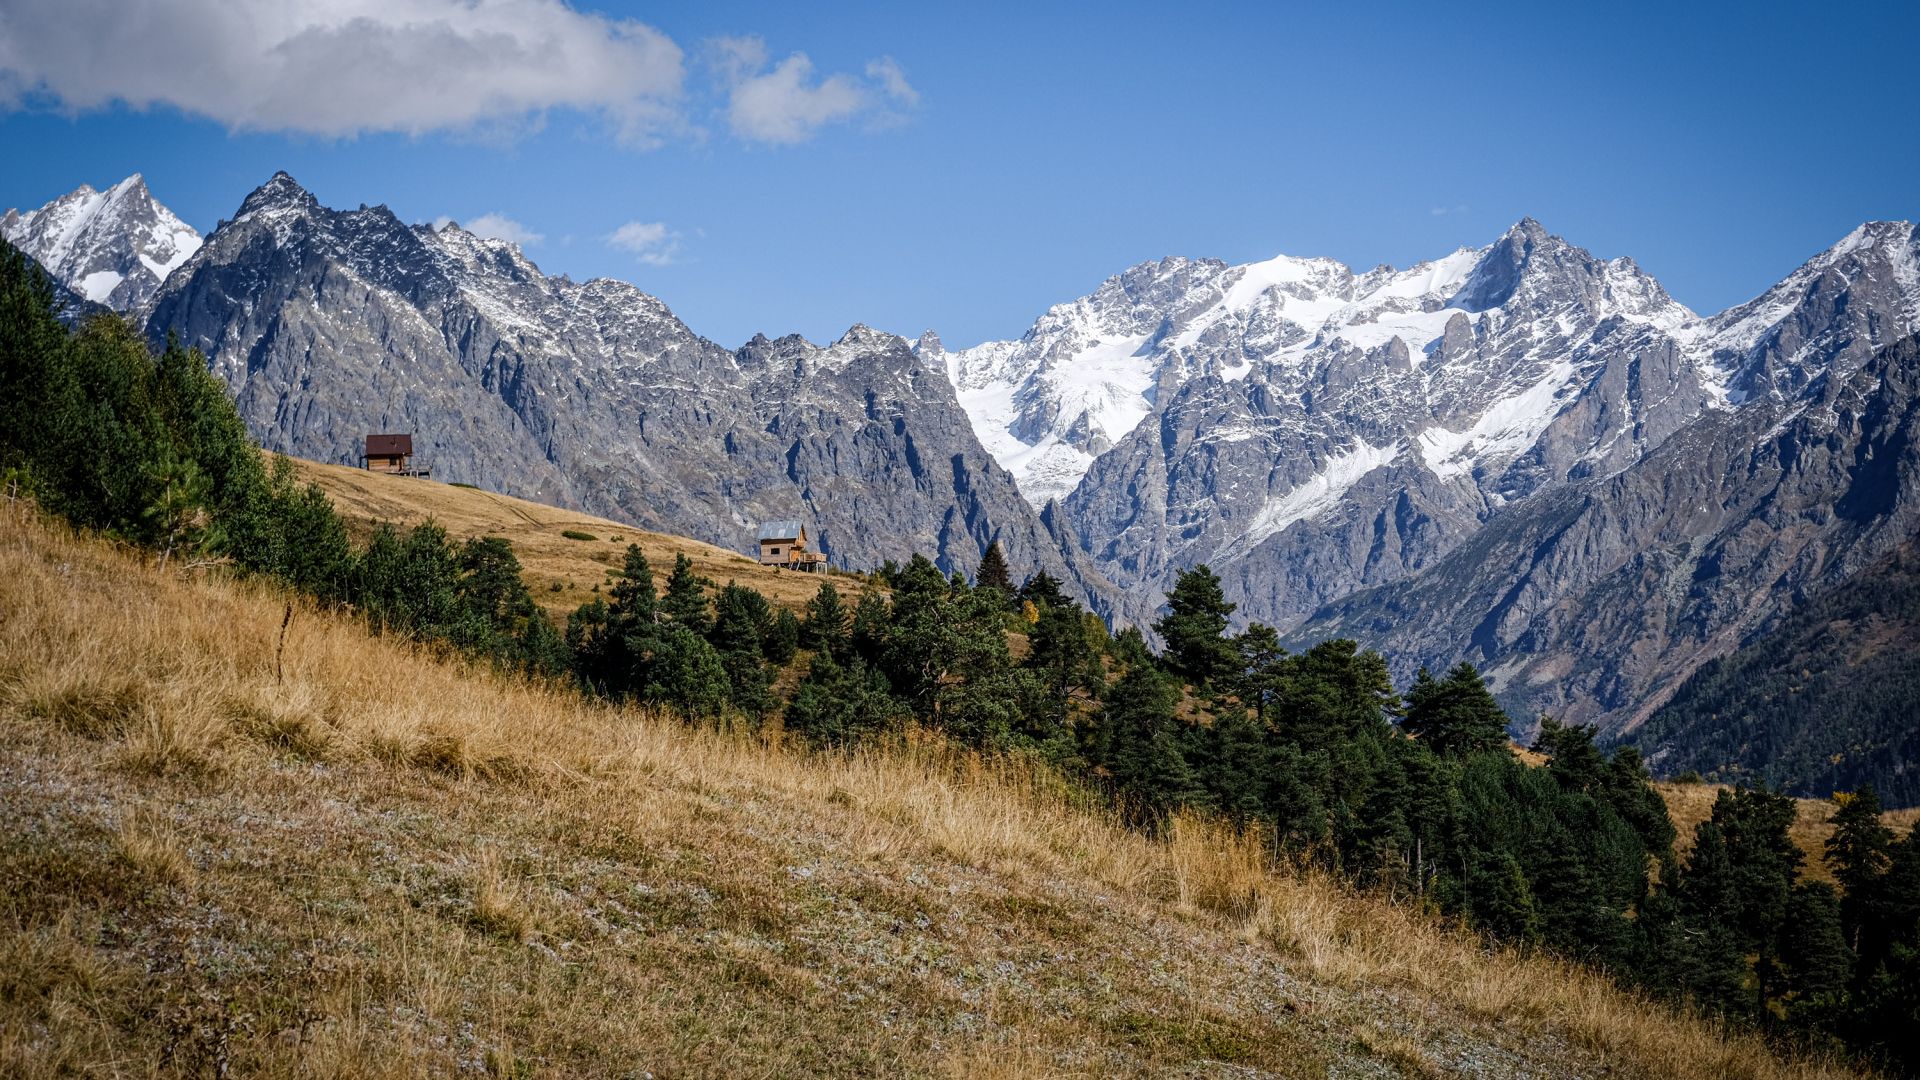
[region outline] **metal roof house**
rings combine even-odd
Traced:
[[[825,568],[825,554],[808,551],[808,541],[804,523],[796,520],[763,522],[758,531],[758,559],[761,564],[810,571]]]

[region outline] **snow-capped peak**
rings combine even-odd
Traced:
[[[1604,262],[1554,236],[1528,216],[1485,248],[1463,248],[1404,270],[1384,265],[1360,275],[1336,260],[1283,255],[1246,265],[1176,258],[1143,263],[1109,280],[1089,296],[1050,308],[1023,337],[941,354],[981,441],[1015,474],[1025,495],[1037,505],[1072,490],[1098,455],[1121,440],[1176,388],[1200,376],[1236,381],[1256,370],[1314,366],[1331,357],[1408,356],[1409,367],[1426,364],[1455,316],[1463,316],[1469,338],[1487,317],[1512,322],[1512,311],[1559,319],[1549,337],[1614,316],[1639,323],[1675,328],[1695,318],[1628,259]]]
[[[145,303],[164,279],[199,250],[201,236],[152,197],[141,174],[136,173],[102,191],[86,184],[27,213],[10,210],[0,220],[0,234],[40,262],[49,272],[89,300],[126,311]]]

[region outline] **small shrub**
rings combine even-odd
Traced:
[[[449,486],[473,490],[480,490],[476,485],[463,482],[449,482]]]
[[[562,531],[561,535],[566,538],[578,541],[597,541],[598,537],[593,534],[578,530],[568,529]]]

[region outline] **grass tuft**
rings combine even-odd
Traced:
[[[149,883],[192,889],[195,879],[194,866],[174,831],[153,812],[142,810],[128,817],[116,834],[116,847],[122,859],[131,871]]]

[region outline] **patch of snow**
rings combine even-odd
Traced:
[[[1562,359],[1541,380],[1491,404],[1466,431],[1456,432],[1439,425],[1421,431],[1416,440],[1420,455],[1430,471],[1445,481],[1471,475],[1476,469],[1509,459],[1531,447],[1560,411],[1560,397],[1570,388],[1578,372],[1573,363]]]
[[[104,303],[114,290],[124,279],[123,275],[115,271],[105,270],[88,274],[78,283],[78,291],[89,300],[96,303]]]
[[[1404,444],[1396,442],[1384,447],[1376,447],[1359,439],[1352,448],[1327,458],[1316,475],[1276,496],[1270,496],[1235,546],[1239,550],[1249,550],[1297,522],[1314,518],[1336,507],[1348,490],[1376,469],[1392,464],[1404,450]]]

